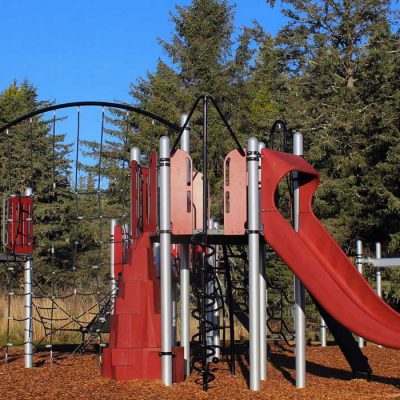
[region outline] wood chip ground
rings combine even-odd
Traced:
[[[268,370],[268,380],[262,383],[262,390],[258,393],[250,392],[247,387],[248,367],[245,357],[241,357],[237,364],[237,373],[235,377],[228,373],[226,365],[220,363],[214,372],[216,379],[210,385],[209,392],[203,392],[201,388],[195,381],[197,376],[194,372],[185,383],[176,384],[169,388],[163,386],[160,381],[150,382],[141,381],[123,382],[115,382],[101,377],[98,356],[90,354],[75,357],[68,354],[57,353],[55,362],[50,363],[48,353],[35,354],[35,367],[31,369],[23,369],[23,361],[20,357],[5,364],[2,355],[0,359],[0,400],[23,399],[55,399],[59,400],[92,399],[158,399],[224,399],[228,400],[241,399],[394,399],[400,399],[400,351],[391,350],[368,344],[364,351],[374,371],[372,382],[361,379],[353,379],[345,360],[336,345],[323,348],[315,346],[307,347],[307,389],[298,389],[294,388],[294,355],[292,349],[275,346],[271,349]]]

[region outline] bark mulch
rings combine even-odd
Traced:
[[[136,381],[118,383],[102,378],[100,374],[98,357],[94,355],[71,356],[67,354],[57,353],[55,362],[50,364],[48,354],[40,353],[35,356],[35,368],[24,370],[22,357],[5,364],[0,357],[0,399],[55,399],[59,400],[90,399],[218,399],[336,399],[400,399],[400,351],[390,350],[369,344],[364,350],[374,371],[372,382],[361,379],[353,379],[345,360],[336,345],[325,348],[315,347],[307,347],[307,389],[298,389],[294,388],[294,355],[292,349],[285,349],[275,346],[271,349],[270,355],[271,359],[268,368],[268,381],[262,383],[262,389],[260,393],[251,392],[247,389],[248,367],[245,357],[239,359],[237,365],[237,376],[231,376],[227,371],[226,365],[220,364],[214,371],[216,378],[210,385],[210,390],[206,394],[195,381],[196,377],[195,373],[184,383],[177,384],[170,388],[165,387],[158,381],[154,382]]]

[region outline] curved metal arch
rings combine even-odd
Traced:
[[[72,102],[49,106],[34,111],[24,115],[4,125],[0,129],[0,134],[4,132],[8,129],[14,126],[23,121],[33,117],[44,113],[61,109],[84,106],[96,106],[114,108],[132,112],[143,115],[150,118],[155,120],[172,129],[177,132],[181,131],[181,127],[157,115],[139,108],[123,104],[116,103],[112,102],[94,101],[80,101],[76,102]]]

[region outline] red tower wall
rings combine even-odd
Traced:
[[[160,286],[156,274],[153,258],[152,244],[148,233],[144,233],[137,238],[131,248],[130,265],[123,265],[122,278],[119,284],[118,296],[115,300],[115,306],[111,321],[110,338],[109,348],[104,349],[102,371],[103,376],[119,381],[123,381],[135,379],[152,380],[161,379],[161,359],[159,355],[161,348]],[[175,355],[173,359],[173,381],[178,382],[184,380],[184,374],[183,347],[175,347],[173,351]]]

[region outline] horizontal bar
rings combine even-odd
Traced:
[[[371,264],[375,267],[379,268],[386,267],[399,267],[400,265],[400,258],[382,258],[378,259],[370,257],[364,257],[362,260],[363,263],[367,263]]]

